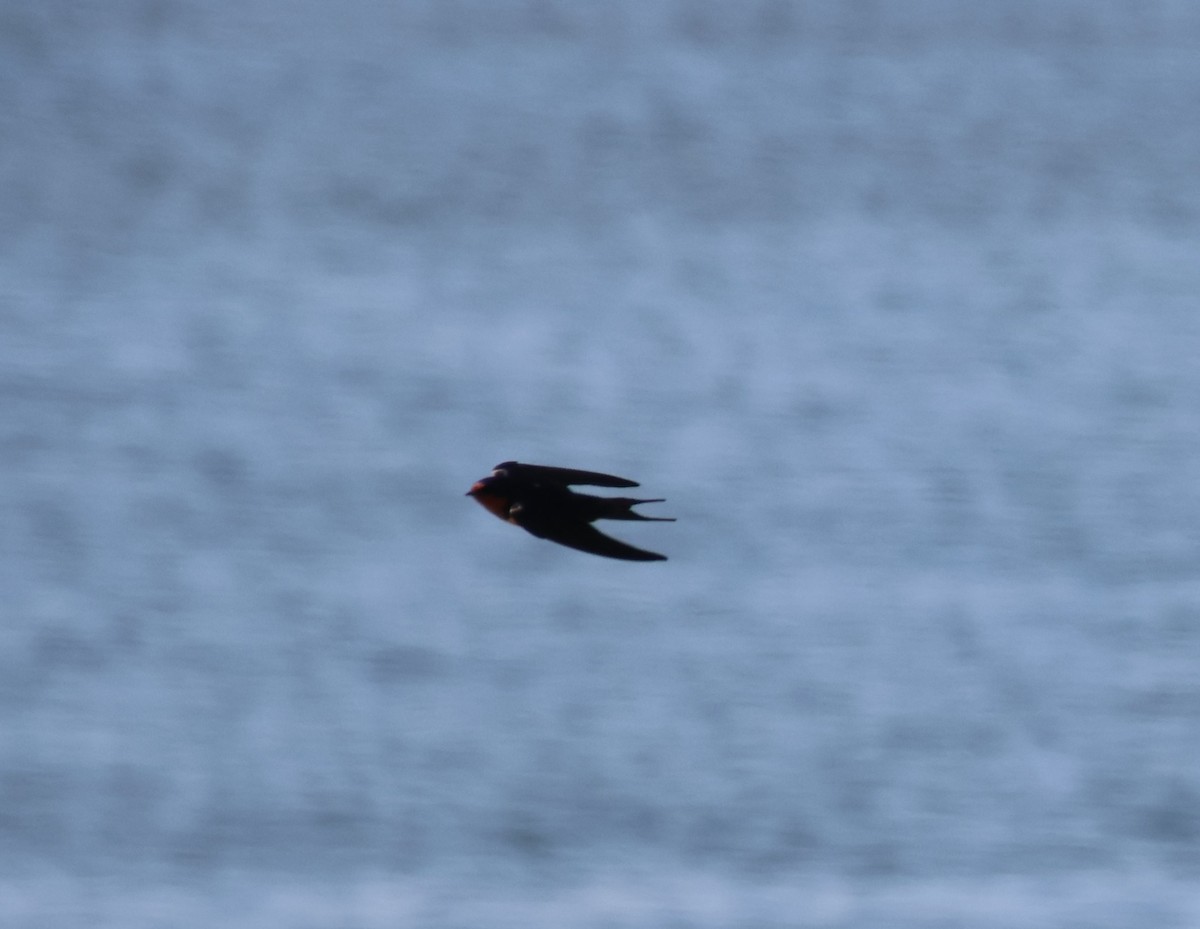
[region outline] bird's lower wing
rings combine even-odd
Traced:
[[[573,526],[568,529],[543,536],[552,541],[582,551],[611,558],[634,561],[649,561],[666,560],[666,556],[638,548],[606,535],[587,523],[579,526]]]
[[[512,507],[511,520],[534,535],[581,551],[615,559],[635,561],[648,561],[667,560],[664,555],[640,549],[604,534],[585,522],[571,523],[539,519],[537,514],[521,507]]]

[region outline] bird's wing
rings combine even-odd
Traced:
[[[633,487],[640,486],[635,481],[603,473],[585,470],[521,463],[513,461],[507,461],[495,466],[494,472],[503,472],[509,476],[555,483],[562,485],[583,484],[607,487]]]
[[[637,548],[602,533],[586,522],[564,520],[539,512],[538,508],[517,504],[510,508],[510,520],[534,535],[578,550],[606,557],[634,561],[648,561],[667,560],[666,556]]]

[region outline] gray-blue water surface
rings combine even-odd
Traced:
[[[1193,927],[1200,924],[1200,159],[1200,9],[1187,2],[578,2],[105,2],[0,6],[0,663],[0,922],[11,927],[930,927]],[[622,538],[671,556],[665,564],[616,563],[556,547],[500,523],[462,493],[506,457],[591,468],[634,476],[677,524],[616,524]]]

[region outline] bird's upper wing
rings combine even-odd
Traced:
[[[494,467],[494,472],[504,472],[508,476],[555,483],[562,485],[583,484],[615,488],[640,486],[635,481],[603,473],[584,470],[522,463],[511,461],[506,461]]]
[[[634,561],[648,561],[667,560],[666,556],[637,548],[602,533],[587,522],[561,519],[534,506],[518,504],[510,508],[511,520],[534,535],[582,551],[611,558]]]

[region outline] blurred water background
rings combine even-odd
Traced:
[[[746,0],[449,0],[321,3],[256,0],[6,0],[0,10],[0,915],[4,927],[547,927],[1191,928],[1200,925],[1200,10],[1191,0]],[[619,536],[672,557],[666,564],[622,564],[561,549],[501,524],[462,493],[505,458],[600,469],[637,478],[677,524],[615,525]]]

